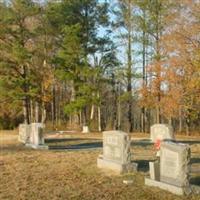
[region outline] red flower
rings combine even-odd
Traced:
[[[154,146],[156,150],[160,150],[161,142],[160,138],[159,140],[158,138],[154,144]]]

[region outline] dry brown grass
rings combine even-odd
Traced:
[[[123,176],[110,175],[98,169],[96,165],[96,160],[101,151],[102,150],[61,151],[37,150],[28,149],[21,144],[18,143],[14,133],[5,133],[9,135],[9,139],[7,141],[4,133],[0,133],[1,146],[0,163],[0,199],[3,200],[66,200],[70,199],[85,200],[85,199],[92,200],[100,200],[104,199],[109,200],[127,199],[134,200],[182,200],[199,200],[199,196],[192,195],[188,197],[180,197],[156,188],[148,187],[144,185],[144,177],[149,173],[141,171]],[[134,159],[146,161],[149,159],[154,159],[155,152],[152,146],[148,145],[137,145],[133,147]],[[192,145],[192,151],[196,159],[200,159],[200,148],[199,144]],[[133,184],[126,186],[123,182],[124,178],[133,179]],[[81,134],[73,136],[81,136]]]

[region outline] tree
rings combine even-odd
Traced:
[[[66,80],[70,81],[72,88],[72,95],[71,102],[66,105],[65,109],[68,114],[73,112],[80,113],[81,110],[84,117],[82,117],[84,125],[89,123],[88,114],[89,109],[97,97],[93,97],[94,91],[94,87],[91,83],[94,75],[94,70],[91,63],[91,59],[99,50],[100,44],[107,43],[107,41],[97,34],[99,26],[105,26],[108,24],[107,13],[107,3],[99,3],[95,0],[90,0],[88,1],[63,1],[62,6],[64,14],[67,9],[70,12],[66,15],[66,19],[65,23],[61,25],[61,33],[64,39],[61,43],[61,47],[59,51],[57,59],[56,58],[54,62],[58,64],[58,73],[62,75],[64,71],[65,72],[64,76]]]
[[[132,132],[133,130],[133,125],[132,106],[132,80],[133,74],[132,70],[133,66],[133,60],[132,55],[133,47],[132,49],[133,41],[133,5],[131,0],[119,0],[117,6],[115,5],[113,9],[113,13],[115,14],[116,18],[116,22],[114,22],[114,27],[120,31],[120,37],[122,41],[126,46],[127,65],[126,70],[127,88],[127,94],[128,114],[129,130],[127,131]]]
[[[172,2],[168,1],[158,0],[152,0],[148,2],[147,3],[146,7],[147,11],[147,17],[148,15],[147,22],[148,24],[147,29],[149,40],[152,40],[152,46],[151,50],[153,55],[150,64],[149,63],[148,68],[149,76],[150,76],[148,85],[144,86],[143,85],[142,96],[143,96],[142,105],[156,109],[156,114],[155,118],[157,123],[161,123],[162,119],[161,118],[161,101],[164,94],[163,91],[163,87],[164,81],[162,76],[162,72],[164,67],[163,64],[163,60],[165,59],[165,55],[163,52],[163,48],[161,40],[164,34],[168,27],[168,23],[167,19],[169,12],[170,8],[174,8]],[[149,98],[148,100],[146,99]]]
[[[9,6],[6,6],[1,10],[3,14],[1,16],[0,24],[1,28],[0,37],[0,67],[2,80],[6,83],[6,86],[10,92],[4,95],[14,100],[18,100],[23,101],[23,105],[24,123],[30,123],[30,99],[34,92],[31,88],[31,56],[32,58],[31,45],[32,39],[34,36],[34,32],[30,26],[29,28],[29,21],[37,14],[38,10],[37,5],[30,0],[13,0]]]
[[[200,56],[199,52],[200,46],[200,40],[198,36],[200,27],[199,23],[200,21],[200,16],[198,10],[200,7],[200,2],[194,2],[191,5],[189,1],[183,1],[180,5],[178,14],[172,20],[176,22],[176,26],[172,25],[170,30],[163,39],[163,43],[165,44],[165,53],[169,56],[165,63],[166,67],[165,78],[166,83],[168,87],[166,96],[163,100],[163,104],[165,108],[165,115],[169,117],[176,117],[180,114],[180,110],[185,119],[186,125],[186,131],[189,135],[189,130],[193,121],[198,120],[199,115],[200,101],[200,80],[199,75],[200,71],[199,67],[200,63]],[[185,11],[187,7],[187,15],[183,14]],[[171,109],[167,105],[171,101],[170,105]],[[169,112],[166,112],[167,108]]]

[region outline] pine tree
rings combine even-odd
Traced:
[[[23,102],[24,118],[24,123],[30,123],[30,99],[33,91],[31,89],[31,56],[32,58],[31,45],[32,39],[34,35],[32,28],[29,25],[29,23],[37,13],[38,10],[36,5],[30,0],[13,0],[10,4],[2,9],[2,13],[0,23],[1,28],[0,35],[1,40],[0,41],[0,63],[2,79],[5,83],[10,92],[4,95],[14,100],[21,101]]]
[[[131,0],[119,0],[118,2],[118,6],[114,7],[113,12],[117,18],[115,23],[114,21],[114,27],[119,30],[119,29],[123,29],[119,37],[120,37],[123,43],[127,45],[126,47],[127,64],[125,76],[127,80],[127,94],[128,113],[129,130],[127,131],[132,132],[133,130],[133,125],[132,106],[132,86],[133,70],[132,72],[133,66],[133,60],[132,56],[133,52],[133,39],[134,35],[133,24],[133,4]]]

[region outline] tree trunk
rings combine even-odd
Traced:
[[[132,132],[133,128],[132,121],[132,44],[131,35],[132,31],[131,22],[131,0],[129,0],[128,5],[128,44],[127,57],[128,61],[127,76],[127,80],[128,84],[127,87],[127,91],[129,95],[128,104],[128,116],[129,128],[129,132]]]
[[[25,94],[23,101],[23,109],[24,119],[24,123],[29,124],[30,124],[30,120],[29,109],[29,99],[28,94],[27,94],[29,90],[29,86],[26,80],[27,78],[27,70],[26,66],[22,66],[23,74],[24,83],[23,87],[23,91]]]
[[[142,107],[141,112],[141,132],[144,133],[145,131],[145,109],[146,108]]]
[[[186,132],[187,136],[190,136],[190,119],[188,118],[186,118]]]
[[[161,6],[162,6],[160,2],[156,1],[157,2],[156,7],[156,39],[156,66],[157,64],[156,69],[157,85],[156,84],[157,90],[157,97],[156,116],[156,123],[161,123],[161,112],[160,108],[161,96],[161,62],[160,64],[161,58],[160,40],[161,35],[160,24],[160,18]]]
[[[79,124],[81,127],[82,123],[82,112],[80,110],[79,115]]]
[[[172,118],[171,116],[168,121],[169,125],[173,126],[172,125],[172,121],[173,123]]]
[[[52,119],[53,128],[55,128],[55,124],[56,114],[56,106],[55,91],[55,86],[53,83],[52,90],[52,101],[51,105]]]
[[[101,122],[101,106],[100,108],[101,104],[99,104],[97,108],[98,114],[98,131],[101,132],[102,131]],[[99,100],[100,98],[100,94],[98,91],[97,96]]]
[[[42,102],[42,118],[41,122],[44,123],[45,123],[46,119],[46,111],[45,104],[46,103]]]
[[[98,108],[98,131],[101,132],[102,131],[101,124],[101,109],[99,105]]]
[[[142,43],[143,47],[142,53],[143,67],[143,81],[142,79],[143,89],[146,85],[146,68],[145,70],[146,64],[146,33],[144,29],[143,32],[143,39],[142,41],[143,45]],[[145,130],[145,107],[143,106],[141,110],[141,130],[144,134]],[[146,22],[145,24],[146,17],[146,13],[144,9],[143,11],[144,26],[145,28]]]
[[[121,88],[120,83],[119,85],[119,90],[118,88],[119,92],[118,99],[117,103],[118,101],[117,110],[117,114],[118,112],[117,119],[117,130],[120,130],[121,128],[121,105],[120,96],[121,90],[120,92]]]
[[[83,114],[84,116],[83,120],[83,124],[84,126],[88,126],[87,117],[87,112],[86,105],[83,109]]]
[[[179,132],[182,132],[182,112],[180,107],[179,110]]]
[[[94,116],[94,105],[91,106],[90,121],[91,120],[93,120]]]
[[[39,105],[37,101],[35,103],[35,122],[38,123],[39,121]]]
[[[161,123],[160,110],[160,108],[158,104],[156,107],[156,123],[159,123],[157,124]]]
[[[24,123],[27,124],[28,124],[27,112],[26,101],[27,100],[23,100],[23,109]]]

